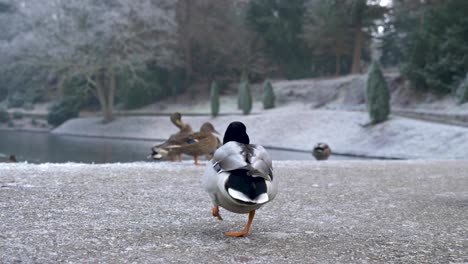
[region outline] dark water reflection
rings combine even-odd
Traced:
[[[156,141],[129,140],[115,139],[89,138],[55,135],[47,133],[22,132],[14,131],[0,131],[0,153],[7,154],[16,154],[18,161],[27,161],[31,163],[40,163],[49,162],[58,163],[71,162],[94,163],[107,163],[122,162],[145,161],[151,146],[157,143]],[[313,158],[310,153],[295,152],[280,150],[268,150],[274,160],[310,160]],[[339,159],[341,158],[333,155],[331,159]],[[186,159],[192,158],[187,156]]]

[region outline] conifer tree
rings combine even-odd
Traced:
[[[461,104],[468,102],[468,73],[467,73],[464,79],[459,85],[457,90],[456,91],[456,96],[458,100],[458,103]]]
[[[367,106],[371,121],[371,124],[376,124],[385,121],[390,113],[390,96],[386,81],[383,76],[380,66],[378,62],[374,61],[371,66],[368,73],[366,85],[366,90]]]
[[[275,95],[270,81],[268,80],[266,80],[263,85],[263,108],[266,109],[270,109],[275,107]]]
[[[216,117],[219,113],[220,102],[219,95],[219,88],[216,82],[217,81],[213,81],[211,85],[210,96],[211,108],[211,112],[212,116]]]
[[[240,92],[239,99],[241,107],[243,114],[247,115],[251,112],[252,104],[252,97],[250,87],[250,85],[248,81],[244,81],[246,82],[242,82],[240,86]]]
[[[241,98],[244,96],[242,95],[244,82],[248,82],[248,76],[246,72],[244,70],[241,75],[241,77],[238,88],[238,99],[237,103],[238,105],[238,109],[243,109],[242,107]]]

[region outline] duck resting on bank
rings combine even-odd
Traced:
[[[176,133],[171,135],[166,141],[161,144],[151,147],[152,154],[148,157],[158,160],[165,159],[169,159],[174,162],[176,156],[178,156],[178,160],[181,161],[182,157],[182,153],[176,149],[172,149],[167,147],[173,145],[178,145],[183,144],[189,135],[193,133],[193,131],[190,125],[183,122],[181,118],[183,116],[178,112],[174,112],[176,113],[171,114],[170,119],[175,126],[179,128],[179,131]]]
[[[0,160],[1,163],[16,163],[17,161],[16,156],[14,154],[10,154],[6,160],[4,161],[2,161]],[[0,157],[3,158],[3,154],[0,153]],[[4,156],[5,158],[7,157],[5,156]]]
[[[312,154],[316,159],[317,160],[327,160],[331,154],[331,150],[329,146],[325,143],[317,143],[314,147],[312,153]]]
[[[222,220],[219,210],[220,206],[234,213],[249,214],[248,221],[244,229],[238,232],[226,232],[225,236],[238,237],[246,236],[250,230],[256,210],[265,204],[273,200],[277,193],[277,179],[273,175],[272,161],[267,151],[260,145],[251,144],[244,124],[240,122],[232,122],[228,127],[224,135],[223,141],[223,145],[214,152],[213,158],[206,166],[205,172],[202,177],[202,184],[204,188],[208,193],[213,203],[212,214],[220,220]]]
[[[219,136],[213,125],[209,122],[205,122],[201,127],[199,132],[189,134],[183,144],[171,146],[170,149],[176,149],[182,153],[188,155],[193,156],[195,165],[205,165],[198,162],[198,157],[205,155],[211,155],[219,146]]]

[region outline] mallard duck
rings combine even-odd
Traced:
[[[170,119],[173,124],[181,130],[183,130],[184,129],[186,125],[182,120],[182,114],[179,112],[175,112],[170,115]]]
[[[213,133],[216,137],[217,141],[217,145],[216,149],[212,151],[212,152],[205,155],[205,159],[207,160],[211,160],[213,156],[215,150],[222,146],[222,138],[219,133],[215,132]]]
[[[12,154],[7,157],[9,158],[4,161],[0,161],[0,162],[5,163],[16,163],[17,161],[16,156],[13,154]],[[3,157],[6,158],[6,156],[2,154],[1,154]]]
[[[193,156],[195,165],[205,165],[198,162],[198,157],[204,155],[208,155],[214,152],[218,148],[219,144],[218,134],[213,125],[209,122],[205,122],[201,127],[199,132],[191,133],[182,144],[178,145],[174,145],[167,148],[179,151],[184,154]]]
[[[317,160],[327,160],[331,154],[331,150],[329,146],[325,143],[317,143],[314,147],[312,153],[312,154],[316,159]]]
[[[17,161],[16,156],[12,154],[10,155],[9,156],[8,162],[16,163]]]
[[[168,140],[167,140],[161,144],[152,147],[151,149],[152,153],[147,157],[159,160],[167,158],[173,161],[177,155],[180,162],[182,158],[182,153],[177,149],[173,149],[167,148],[168,146],[177,145],[183,144],[187,138],[193,131],[190,125],[183,123],[181,119],[182,115],[178,112],[171,114],[170,119],[172,123],[180,129],[180,131],[176,133],[171,135]]]
[[[222,220],[219,210],[220,206],[234,213],[249,214],[248,221],[244,229],[238,232],[226,232],[225,236],[238,237],[246,236],[250,230],[256,210],[266,203],[272,201],[275,197],[277,193],[277,179],[273,175],[272,161],[267,151],[261,145],[250,144],[245,125],[240,122],[232,122],[228,127],[224,135],[223,141],[223,145],[214,152],[213,159],[206,166],[202,179],[202,184],[204,188],[208,193],[213,203],[212,215],[220,220]]]

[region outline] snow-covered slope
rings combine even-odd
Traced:
[[[197,129],[206,121],[212,122],[217,130],[223,134],[228,124],[233,121],[241,121],[246,124],[252,143],[256,143],[269,146],[310,151],[317,142],[327,142],[335,153],[361,155],[375,157],[424,159],[455,159],[468,158],[468,128],[438,124],[397,117],[392,117],[386,122],[373,126],[365,127],[361,126],[369,121],[367,114],[362,112],[335,111],[319,110],[297,111],[297,108],[283,108],[270,111],[266,111],[259,115],[237,116],[222,116],[215,118],[204,116],[184,116],[183,120]],[[54,133],[88,136],[116,137],[129,138],[165,139],[178,130],[170,122],[168,117],[162,116],[153,117],[121,117],[108,124],[101,124],[98,118],[82,118],[70,120],[52,132]]]

